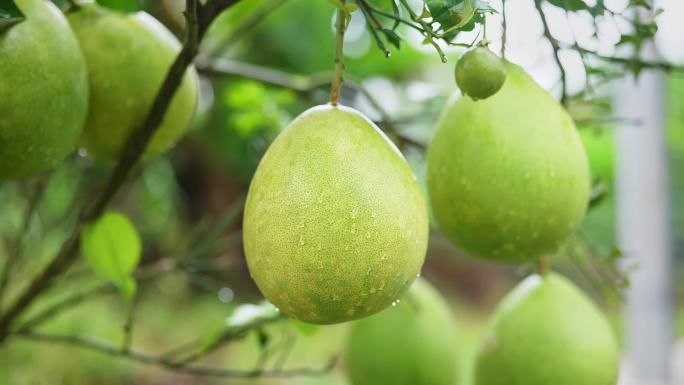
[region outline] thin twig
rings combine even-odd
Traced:
[[[267,370],[263,369],[247,370],[238,370],[206,365],[180,365],[161,356],[134,350],[123,351],[116,345],[100,340],[78,336],[56,335],[30,331],[13,332],[12,335],[39,341],[68,344],[74,346],[99,352],[113,356],[121,357],[142,363],[159,366],[173,371],[191,374],[218,377],[239,377],[243,378],[266,377],[288,377],[325,375],[332,370],[336,362],[335,356],[322,368],[302,368]]]
[[[201,348],[189,354],[183,358],[175,361],[175,365],[187,365],[194,362],[210,353],[215,351],[222,347],[228,342],[243,338],[252,330],[257,329],[265,325],[285,319],[285,317],[281,314],[276,314],[275,316],[257,319],[256,321],[234,328],[229,328],[224,331],[209,345]]]
[[[310,96],[311,92],[320,87],[331,84],[334,76],[330,71],[313,74],[307,77],[288,73],[230,59],[221,58],[210,61],[198,58],[197,67],[200,73],[212,75],[244,77],[280,87],[288,88],[303,95]],[[347,77],[343,85],[363,95],[380,115],[382,119],[377,124],[382,128],[395,134],[403,143],[410,144],[419,148],[424,148],[425,144],[417,141],[400,133],[395,126],[395,122],[384,109],[376,98],[359,82]]]
[[[386,47],[383,41],[378,32],[383,30],[383,26],[374,14],[365,0],[358,0],[358,3],[366,21],[366,23],[379,49],[382,51],[386,58],[391,58],[391,53]]]
[[[501,57],[505,59],[506,57],[507,34],[507,28],[506,5],[506,0],[502,0],[502,9],[501,13],[502,21],[501,47]]]
[[[535,7],[540,17],[543,27],[545,38],[548,40],[552,47],[554,60],[560,72],[561,94],[561,104],[565,104],[568,96],[567,93],[567,74],[563,65],[560,59],[560,46],[557,40],[552,35],[544,12],[542,8],[542,0],[535,0]]]

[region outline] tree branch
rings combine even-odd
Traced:
[[[313,90],[331,84],[333,80],[333,74],[328,71],[317,73],[307,76],[296,75],[256,65],[223,58],[211,60],[200,58],[197,61],[198,72],[210,75],[231,76],[236,76],[255,80],[276,86],[290,89],[308,97]],[[395,126],[395,122],[383,108],[379,102],[362,84],[347,77],[343,85],[348,87],[363,95],[380,115],[382,119],[376,123],[387,131],[390,131],[398,137],[400,141],[421,148],[425,148],[425,144],[408,137],[399,132]]]
[[[546,16],[542,8],[542,0],[535,0],[535,7],[541,19],[544,31],[544,37],[548,40],[552,47],[555,61],[561,75],[561,104],[565,104],[568,96],[567,93],[567,74],[561,62],[559,53],[560,49],[559,43],[552,35],[550,31]]]
[[[206,365],[180,365],[164,357],[135,350],[124,351],[118,346],[101,340],[77,336],[57,335],[29,331],[13,332],[12,335],[38,341],[66,344],[103,353],[113,356],[120,357],[146,364],[159,366],[176,372],[217,377],[239,377],[243,378],[266,377],[282,377],[315,376],[323,375],[332,370],[336,362],[335,356],[322,368],[272,369],[238,370]]]
[[[64,243],[54,259],[48,264],[40,274],[33,279],[26,290],[20,295],[16,301],[0,318],[0,344],[8,334],[10,323],[18,316],[48,287],[53,279],[65,271],[73,262],[78,254],[78,244],[80,233],[84,224],[96,219],[100,216],[126,180],[130,172],[140,159],[151,138],[161,123],[175,93],[181,82],[186,69],[191,65],[197,53],[199,44],[206,30],[218,13],[241,0],[213,0],[202,6],[198,0],[186,0],[186,39],[180,52],[171,66],[148,114],[142,126],[131,134],[117,164],[102,192],[92,205],[86,207],[81,211],[79,218],[70,235]]]

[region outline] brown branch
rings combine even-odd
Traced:
[[[12,335],[45,342],[66,344],[103,353],[113,356],[120,357],[146,364],[159,366],[176,372],[217,377],[239,377],[243,378],[266,377],[282,377],[317,376],[326,374],[332,370],[336,362],[335,356],[323,368],[307,368],[277,369],[269,370],[265,369],[243,370],[238,370],[206,365],[180,365],[161,356],[134,350],[123,351],[120,347],[102,340],[78,336],[56,335],[30,331],[13,332]]]
[[[20,295],[16,301],[0,318],[0,344],[6,338],[11,322],[23,312],[33,301],[38,296],[49,287],[52,280],[66,270],[74,261],[78,254],[78,243],[81,230],[84,225],[100,216],[126,180],[130,172],[140,159],[151,138],[161,123],[176,90],[179,86],[187,68],[191,65],[197,53],[199,44],[206,30],[218,13],[241,0],[214,0],[203,6],[196,0],[186,0],[186,9],[185,13],[187,30],[186,39],[180,52],[171,66],[147,116],[141,127],[130,135],[119,160],[102,192],[91,206],[87,206],[81,211],[79,218],[70,235],[64,243],[54,259],[31,282],[26,290]]]

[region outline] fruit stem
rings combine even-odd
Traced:
[[[549,260],[547,256],[541,256],[537,261],[537,269],[540,275],[543,277],[547,276],[550,271],[549,262]]]
[[[486,19],[487,21],[486,15],[483,15],[482,25],[483,37],[480,41],[478,45],[483,47],[487,47],[489,44],[489,39],[488,41],[487,36]]]
[[[343,52],[344,36],[348,24],[348,20],[351,16],[348,11],[341,7],[338,7],[336,15],[336,21],[335,25],[336,31],[335,71],[333,81],[331,85],[330,100],[330,105],[337,106],[345,69]],[[342,5],[346,4],[346,0],[341,0]]]

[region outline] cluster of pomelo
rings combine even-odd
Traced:
[[[25,17],[23,21],[0,31],[0,155],[0,179],[19,179],[33,176],[56,166],[79,145],[98,158],[115,161],[131,132],[142,125],[168,69],[180,48],[179,42],[163,25],[146,13],[126,14],[100,7],[95,4],[83,4],[64,15],[50,2],[41,0],[15,0]],[[194,69],[189,69],[145,155],[150,156],[163,151],[174,143],[188,126],[194,114],[198,95],[198,80]]]
[[[417,280],[426,252],[429,228],[426,205],[416,178],[400,152],[372,122],[353,109],[332,105],[315,107],[303,113],[275,140],[260,163],[249,190],[244,216],[244,246],[250,272],[263,294],[285,314],[299,320],[323,324],[357,320],[351,332],[347,361],[355,385],[375,384],[449,385],[455,381],[453,325],[447,305],[425,281]],[[481,46],[459,63],[458,83],[470,97],[460,97],[445,108],[428,153],[428,191],[438,228],[459,247],[475,256],[506,262],[533,260],[554,253],[582,221],[589,194],[589,173],[586,156],[570,116],[518,66],[493,59]],[[116,160],[131,132],[142,124],[179,46],[172,34],[146,13],[125,14],[84,3],[65,17],[50,3],[42,0],[15,0],[26,19],[0,33],[0,178],[18,179],[35,175],[55,166],[79,145],[101,159]],[[553,274],[529,277],[499,305],[480,352],[475,372],[475,385],[613,385],[616,380],[618,351],[608,323],[588,298],[564,278]],[[173,145],[190,123],[197,103],[198,81],[194,69],[189,69],[145,155],[151,156]]]
[[[274,141],[259,165],[249,190],[244,217],[244,246],[250,273],[265,296],[286,315],[308,322],[326,324],[361,319],[352,326],[347,359],[348,370],[355,385],[447,385],[455,382],[453,327],[447,306],[425,282],[420,282],[404,297],[423,264],[428,236],[427,212],[417,181],[402,155],[374,124],[353,109],[330,105],[314,107],[301,115]],[[497,261],[514,262],[534,260],[555,252],[583,219],[589,196],[589,172],[586,154],[571,118],[557,101],[533,81],[520,67],[491,56],[484,46],[463,58],[457,73],[458,84],[474,98],[463,96],[446,106],[428,153],[428,191],[438,228],[459,247],[475,256]],[[502,302],[492,320],[475,369],[475,385],[613,385],[616,380],[618,352],[609,324],[593,303],[567,280],[554,274],[529,277]],[[466,77],[486,79],[491,71],[497,79],[483,85]]]

